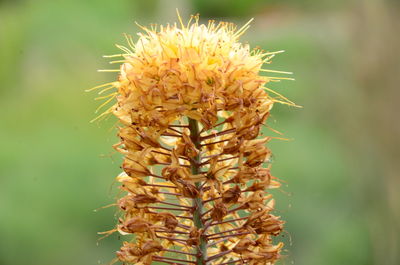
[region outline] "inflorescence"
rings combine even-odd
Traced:
[[[107,57],[122,57],[122,60],[110,63],[121,63],[118,80],[95,88],[101,89],[99,99],[105,99],[104,106],[116,99],[116,103],[98,117],[112,113],[120,120],[119,133],[120,142],[114,146],[124,157],[122,167],[124,172],[117,177],[125,194],[117,203],[122,213],[116,228],[106,233],[116,231],[128,238],[117,253],[117,259],[125,264],[147,265],[152,263],[185,265],[190,264],[273,264],[279,258],[283,243],[274,244],[272,238],[282,231],[284,222],[273,213],[275,201],[267,190],[280,187],[280,182],[270,174],[271,151],[265,146],[273,137],[260,137],[262,127],[265,123],[275,102],[293,105],[288,99],[266,87],[267,83],[291,78],[262,76],[260,72],[288,73],[261,68],[264,63],[269,63],[274,55],[281,52],[265,52],[258,49],[250,50],[249,45],[238,42],[239,37],[248,29],[249,22],[239,29],[231,23],[209,21],[208,25],[199,24],[198,16],[194,16],[188,24],[172,25],[147,28],[141,26],[144,32],[139,34],[139,40],[135,43],[127,36],[128,47],[118,46],[123,53]],[[114,90],[106,96],[101,95]]]

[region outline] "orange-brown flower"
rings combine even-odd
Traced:
[[[128,37],[128,48],[120,46],[122,59],[118,81],[102,86],[101,94],[114,88],[118,90],[102,98],[107,98],[106,104],[116,97],[116,103],[99,117],[111,112],[120,120],[119,136],[120,142],[113,147],[124,156],[122,168],[125,172],[117,177],[126,195],[117,202],[122,214],[117,229],[123,235],[135,234],[133,242],[126,242],[117,255],[119,260],[128,264],[150,264],[155,261],[173,264],[195,263],[199,265],[220,264],[272,264],[280,257],[281,243],[274,245],[271,239],[282,231],[284,222],[272,214],[274,203],[268,189],[279,187],[279,183],[270,173],[270,160],[271,152],[265,145],[272,137],[259,138],[261,129],[268,117],[274,102],[295,105],[283,96],[266,87],[267,83],[285,78],[263,76],[261,72],[286,73],[261,68],[277,53],[250,49],[249,45],[240,43],[238,39],[249,26],[249,22],[239,29],[231,23],[209,21],[208,25],[200,24],[196,15],[187,25],[170,25],[143,29],[135,43]]]

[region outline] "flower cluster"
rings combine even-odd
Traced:
[[[269,63],[276,52],[264,52],[260,50],[250,50],[249,46],[239,43],[238,39],[248,27],[248,23],[238,30],[233,24],[209,22],[208,26],[199,24],[197,16],[190,23],[149,29],[143,27],[144,33],[139,34],[139,40],[135,43],[128,37],[129,48],[119,46],[123,52],[119,76],[118,81],[110,83],[99,94],[116,87],[116,92],[100,98],[108,98],[107,103],[116,97],[117,101],[105,114],[112,112],[120,120],[119,137],[121,142],[113,146],[125,157],[122,166],[124,171],[117,178],[126,194],[117,203],[122,215],[116,229],[123,235],[134,235],[129,242],[125,242],[117,254],[118,259],[127,264],[147,265],[156,262],[167,264],[274,264],[279,257],[283,244],[273,242],[272,238],[282,231],[284,222],[273,214],[274,201],[268,190],[279,187],[279,182],[270,173],[270,150],[265,146],[272,137],[259,138],[261,127],[265,124],[274,102],[293,104],[289,100],[267,88],[266,84],[280,78],[261,76],[261,72],[279,72],[260,68],[265,63]]]

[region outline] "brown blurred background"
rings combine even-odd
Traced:
[[[71,264],[109,264],[122,241],[116,234],[99,242],[96,232],[111,229],[116,221],[115,209],[93,210],[113,202],[118,192],[113,177],[119,173],[120,156],[112,151],[111,145],[116,142],[113,118],[98,124],[90,124],[97,102],[93,101],[94,94],[83,93],[84,89],[115,79],[115,74],[96,73],[96,69],[110,68],[107,62],[101,55],[117,53],[114,43],[125,44],[122,33],[134,34],[140,30],[132,23],[137,20],[140,24],[176,22],[176,7],[186,19],[192,13],[200,13],[202,19],[229,20],[241,25],[254,16],[255,21],[242,40],[270,51],[287,50],[275,58],[270,68],[295,72],[296,81],[278,83],[271,86],[305,108],[299,109],[276,105],[269,126],[285,133],[286,137],[295,139],[289,142],[277,141],[271,144],[274,154],[273,174],[286,181],[281,191],[275,191],[278,213],[287,221],[286,232],[279,238],[286,242],[285,257],[280,264],[319,265],[400,265],[400,178],[400,129],[398,103],[400,99],[400,1],[391,0],[284,1],[272,0],[146,0],[94,1],[0,0],[0,106],[1,110],[0,151],[0,265]]]

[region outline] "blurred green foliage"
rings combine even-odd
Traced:
[[[66,1],[34,0],[4,1],[0,3],[0,104],[1,108],[0,153],[0,265],[60,264],[109,264],[121,242],[117,234],[98,242],[97,232],[111,229],[117,221],[114,208],[92,211],[114,202],[118,191],[113,179],[119,172],[120,156],[110,148],[116,141],[113,118],[98,124],[89,124],[98,103],[93,100],[94,94],[83,93],[84,89],[115,79],[115,74],[96,73],[95,69],[110,68],[101,55],[116,53],[115,43],[124,43],[122,32],[133,34],[139,30],[132,21],[161,23],[176,21],[175,7],[180,8],[182,14],[199,13],[205,17],[230,17],[240,25],[252,17],[256,18],[251,29],[242,39],[270,51],[285,49],[287,53],[276,57],[271,69],[294,71],[297,81],[277,83],[270,85],[305,108],[300,110],[276,105],[269,125],[296,141],[276,141],[271,144],[274,155],[273,174],[285,181],[282,189],[275,192],[278,211],[287,222],[286,231],[282,236],[288,246],[282,264],[332,265],[337,264],[399,264],[398,223],[397,195],[388,192],[389,187],[396,187],[397,167],[389,167],[385,162],[396,156],[377,140],[379,133],[371,134],[367,123],[380,118],[365,114],[373,101],[368,98],[366,76],[371,77],[364,68],[369,65],[357,51],[375,41],[364,42],[364,27],[360,31],[352,22],[361,21],[364,26],[377,20],[398,26],[396,18],[380,17],[384,9],[396,6],[393,2],[364,4],[357,1],[305,1],[303,5],[295,1],[167,1],[105,1]],[[383,94],[398,81],[391,75],[393,82],[383,84]],[[380,97],[381,101],[396,97],[392,92]],[[378,43],[374,51],[386,52]],[[388,125],[385,132],[393,128]]]
[[[202,14],[202,16],[211,18],[220,17],[239,17],[251,14],[262,2],[262,0],[223,0],[219,1],[207,0],[193,0],[193,9]]]

